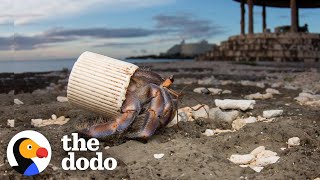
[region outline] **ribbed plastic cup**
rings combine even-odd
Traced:
[[[122,105],[124,101],[131,77],[138,68],[136,65],[126,62],[91,52],[83,52],[75,63],[71,71],[67,89],[67,95],[69,103],[72,105],[83,109],[101,114],[105,116],[113,117],[119,114]]]

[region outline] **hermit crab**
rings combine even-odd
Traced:
[[[177,109],[177,99],[180,95],[169,87],[174,81],[172,76],[166,79],[164,79],[158,74],[148,70],[144,70],[133,64],[111,58],[90,52],[85,52],[79,57],[72,70],[69,79],[68,88],[67,92],[69,101],[72,105],[102,114],[111,118],[111,121],[104,122],[78,131],[83,135],[90,137],[100,138],[123,133],[132,125],[139,115],[144,114],[144,118],[141,128],[136,132],[131,132],[125,136],[132,139],[142,139],[146,140],[154,134],[156,130],[167,125],[174,117]]]

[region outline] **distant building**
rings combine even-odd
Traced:
[[[162,53],[159,55],[164,56],[178,56],[193,57],[203,54],[207,52],[213,48],[213,47],[217,45],[213,44],[209,44],[206,40],[203,40],[197,43],[185,43],[185,40],[184,40],[179,44],[175,45],[168,49],[166,53]]]

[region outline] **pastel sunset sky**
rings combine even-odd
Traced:
[[[179,43],[184,39],[188,42],[195,42],[205,39],[212,43],[218,43],[232,35],[240,34],[240,4],[231,0],[78,0],[74,1],[68,0],[2,0],[0,8],[0,60],[32,60],[65,59],[78,57],[82,52],[87,50],[118,58],[123,58],[130,56],[164,53],[172,45]],[[277,26],[290,24],[290,9],[267,8],[267,20],[268,28],[272,29]],[[300,25],[308,23],[310,32],[320,32],[320,9],[300,9]],[[255,7],[255,32],[261,32],[261,7]]]

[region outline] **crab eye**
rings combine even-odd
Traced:
[[[174,78],[172,74],[169,78],[172,82],[174,82]]]
[[[32,149],[32,145],[29,144],[27,147],[28,150],[31,150]]]

